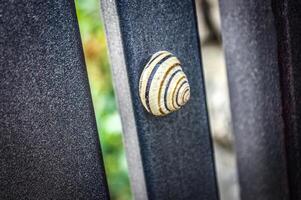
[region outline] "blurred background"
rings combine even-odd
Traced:
[[[122,127],[116,105],[113,87],[106,43],[105,33],[100,11],[100,0],[75,0],[77,13],[89,79],[94,107],[102,149],[110,194],[112,200],[128,200],[133,199],[131,192],[126,159],[122,138]],[[220,25],[218,5],[218,0],[196,0],[196,5],[198,17],[199,32],[201,37],[201,53],[203,61],[207,100],[211,129],[214,145],[217,176],[221,200],[239,200],[238,196],[239,190],[238,185],[232,133],[231,128],[231,121],[225,62],[222,47],[220,31]]]

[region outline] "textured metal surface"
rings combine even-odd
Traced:
[[[274,16],[272,12],[272,4],[271,0],[263,1],[259,0],[251,1],[230,0],[232,1],[220,0],[220,4],[223,34],[223,39],[227,65],[231,104],[233,119],[233,125],[235,136],[241,195],[242,200],[281,200],[288,199],[288,185],[285,153],[284,134],[284,125],[282,117],[282,108],[280,78],[278,64],[277,41],[275,22]]]
[[[283,107],[283,111],[285,123],[285,136],[287,151],[287,159],[291,200],[292,199],[301,199],[301,120],[301,55],[301,1],[293,0],[273,0],[274,15],[276,16],[276,20],[278,37],[278,56],[281,75]]]
[[[89,88],[73,1],[63,0],[57,1],[47,0],[25,0],[23,1],[1,1],[0,6],[0,139],[0,199],[108,199],[108,195],[103,165],[101,159],[100,149]]]
[[[118,103],[118,107],[122,122],[122,127],[123,131],[126,150],[126,155],[128,163],[132,192],[136,200],[148,200],[147,194],[140,150],[138,138],[138,134],[134,114],[134,110],[130,92],[129,93],[130,89],[125,61],[120,29],[119,21],[118,19],[115,1],[105,0],[101,0],[102,15],[103,19],[106,23],[105,22],[106,30],[106,34],[110,55],[111,65],[115,88],[114,89],[117,97]]]
[[[134,132],[127,133],[130,129],[125,129],[125,139],[128,150],[128,160],[130,164],[136,162],[130,153],[141,153],[143,172],[137,171],[138,175],[144,172],[147,194],[149,199],[208,199],[213,200],[218,198],[216,184],[211,141],[209,131],[201,64],[194,1],[181,1],[165,0],[161,1],[147,0],[143,1],[137,0],[127,1],[117,0],[113,3],[108,0],[104,0],[102,5],[108,34],[112,65],[115,78],[115,88],[123,87],[126,91],[117,90],[119,98],[119,105],[125,127],[130,122]],[[191,87],[191,99],[181,110],[164,117],[155,117],[145,111],[139,98],[138,88],[140,75],[149,56],[160,50],[166,50],[175,54],[182,62],[183,69],[189,80]],[[116,28],[120,28],[120,34],[114,32],[112,23],[118,24]],[[137,194],[146,192],[138,190],[142,188],[133,187],[134,193]],[[129,76],[123,80],[119,81],[120,74]],[[132,140],[138,140],[131,151]],[[133,181],[137,172],[131,171]],[[134,115],[126,111],[134,110]],[[110,18],[109,14],[118,16]],[[133,108],[124,108],[125,105]],[[114,33],[114,38],[109,34]],[[138,195],[137,199],[142,198]],[[126,94],[125,100],[123,94]]]

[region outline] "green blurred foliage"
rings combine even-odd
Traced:
[[[112,82],[110,67],[107,54],[107,49],[104,29],[102,21],[101,22],[99,0],[75,0],[76,8],[84,51],[89,80],[93,102],[102,149],[110,193],[112,200],[126,200],[131,199],[131,194],[129,182],[127,165],[122,141],[120,116],[117,111]]]

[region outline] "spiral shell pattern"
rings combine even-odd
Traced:
[[[169,52],[165,51],[159,51],[152,56],[146,65],[141,75],[139,85],[139,94],[143,105],[148,112],[154,115],[159,116],[163,116],[175,111],[179,109],[189,100],[190,96],[190,87],[187,78],[182,69],[180,61],[174,55]]]

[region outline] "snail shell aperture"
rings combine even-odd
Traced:
[[[139,94],[143,105],[148,112],[154,115],[159,116],[163,116],[175,111],[179,109],[189,100],[190,96],[190,87],[187,78],[182,69],[180,61],[172,53],[165,51],[159,51],[153,55],[145,66],[140,78],[139,87]]]

